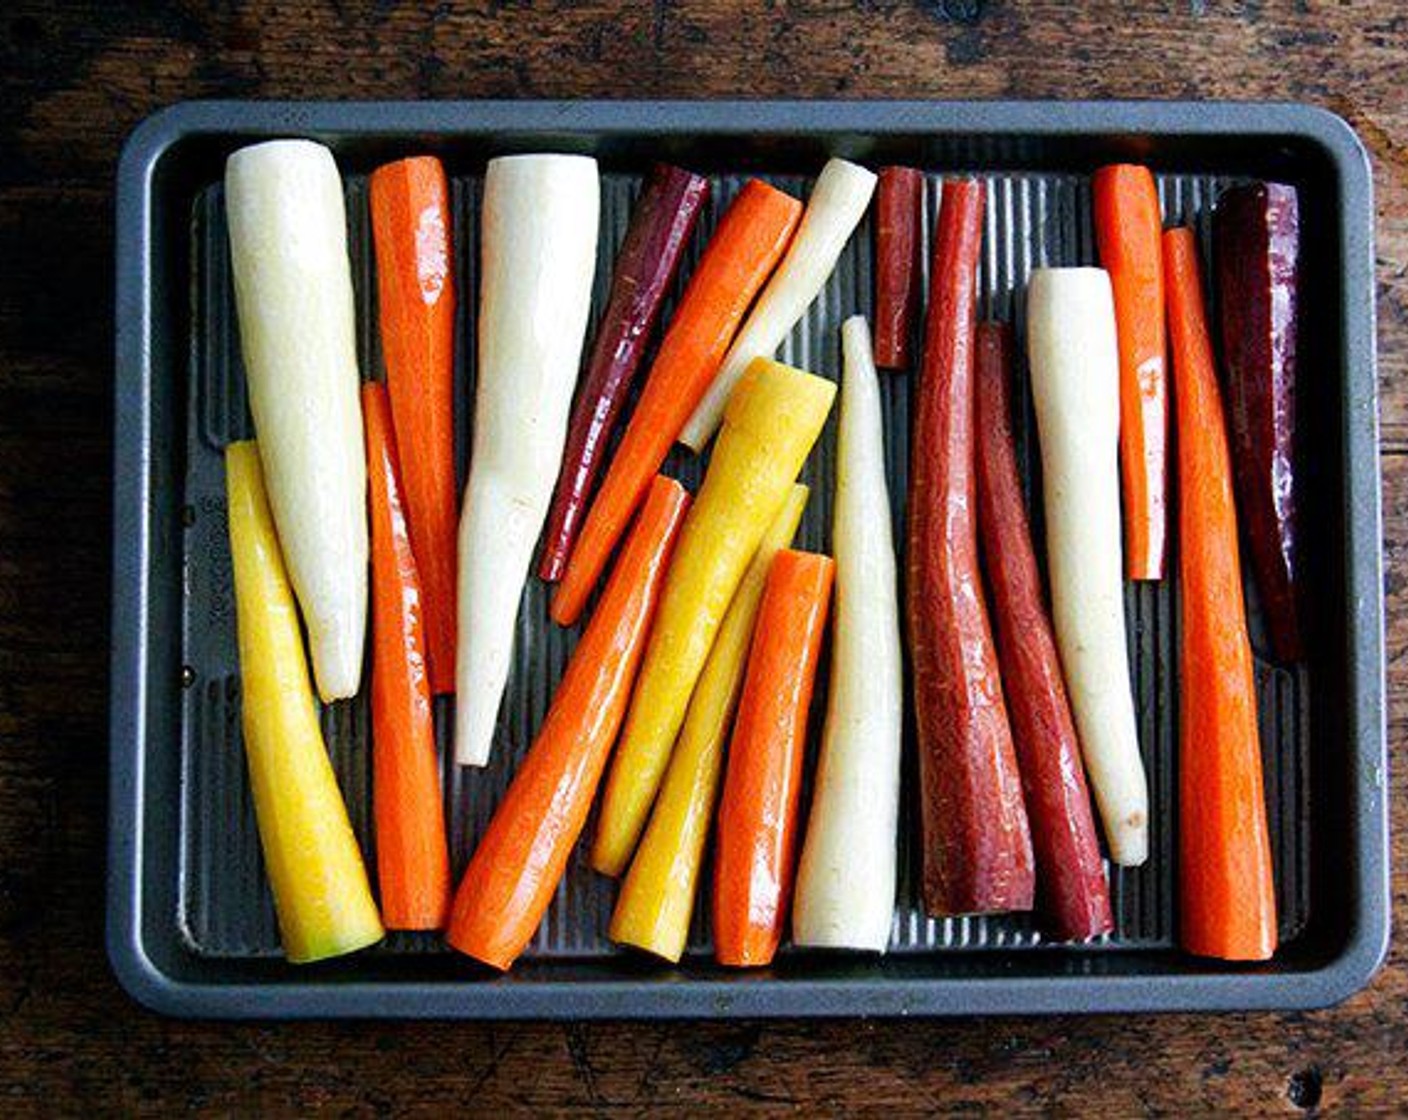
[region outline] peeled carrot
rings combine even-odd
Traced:
[[[404,485],[405,515],[421,583],[422,617],[425,629],[431,691],[437,694],[454,692],[458,507],[454,455],[453,360],[456,295],[453,268],[451,208],[445,171],[438,158],[425,156],[381,166],[370,177],[370,206],[377,265],[379,326],[397,446],[413,449],[399,464]]]
[[[1181,943],[1191,953],[1229,960],[1267,960],[1275,953],[1277,920],[1259,744],[1252,655],[1246,621],[1228,440],[1206,319],[1194,234],[1187,228],[1164,233],[1163,252],[1177,412],[1180,539],[1179,564],[1182,644],[1180,672],[1179,851]]]
[[[372,600],[373,652],[371,704],[373,756],[373,797],[379,889],[383,922],[390,929],[438,929],[443,926],[449,902],[450,878],[446,833],[421,619],[422,591],[402,504],[397,447],[387,389],[379,383],[364,383],[361,392],[367,443],[372,564]]]
[[[592,867],[614,877],[623,873],[644,828],[697,685],[726,614],[758,548],[783,505],[823,427],[837,389],[832,381],[760,357],[749,367],[730,400],[706,476],[681,537],[604,794],[592,854]]]
[[[921,283],[921,236],[924,175],[911,167],[890,166],[879,169],[875,202],[875,364],[881,369],[901,369],[908,366],[911,358],[913,325],[918,308]]]
[[[570,662],[543,725],[473,855],[456,894],[446,941],[454,948],[504,971],[509,968],[533,935],[563,875],[570,853],[580,834],[622,719],[672,550],[689,503],[688,493],[676,481],[657,475],[598,607]]]
[[[1122,471],[1126,574],[1133,580],[1157,580],[1163,577],[1166,551],[1166,485],[1168,416],[1163,275],[1160,244],[1162,221],[1156,186],[1148,168],[1136,165],[1111,165],[1098,170],[1093,179],[1095,230],[1102,265],[1110,275],[1117,327],[1120,374],[1120,455]]]
[[[241,682],[243,739],[256,822],[284,951],[290,962],[304,963],[347,954],[382,939],[383,931],[362,858],[320,729],[296,608],[266,490],[260,451],[252,441],[237,441],[226,449],[226,480]]]
[[[751,637],[772,559],[792,541],[810,494],[806,485],[796,484],[761,542],[745,576],[734,595],[693,694],[647,826],[623,882],[609,928],[610,939],[646,950],[677,963],[686,945],[706,839],[714,817],[728,736],[742,687]]]
[[[1031,840],[979,564],[974,436],[974,336],[976,325],[976,273],[983,228],[984,187],[976,180],[946,179],[935,233],[924,346],[915,398],[908,505],[907,608],[918,737],[923,903],[932,916],[1031,909],[1036,885]]]
[[[612,274],[612,284],[569,422],[566,447],[545,534],[538,576],[549,583],[560,579],[582,523],[591,489],[602,465],[619,416],[657,322],[666,292],[674,279],[697,220],[710,192],[706,178],[667,164],[657,164],[652,171],[636,203]]]
[[[772,563],[759,610],[729,755],[720,809],[715,863],[714,926],[716,959],[724,965],[754,966],[770,964],[778,946],[789,905],[794,875],[801,779],[811,695],[830,601],[835,562],[819,554],[782,550]]]
[[[585,522],[551,606],[552,618],[562,625],[574,624],[649,484],[689,416],[715,376],[746,310],[785,250],[803,211],[800,201],[758,180],[750,180],[729,208],[710,241],[668,329],[631,420]]]
[[[1037,565],[1020,480],[1011,417],[1011,328],[995,323],[979,323],[975,339],[975,401],[978,517],[983,557],[991,599],[1003,683],[1031,831],[1037,870],[1037,892],[1044,930],[1063,940],[1085,940],[1113,929],[1113,916],[1079,746]]]

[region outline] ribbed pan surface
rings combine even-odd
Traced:
[[[243,758],[232,580],[226,531],[222,450],[229,441],[251,436],[239,350],[221,187],[214,183],[198,194],[191,218],[192,290],[186,442],[183,637],[186,687],[181,742],[180,852],[179,927],[193,951],[212,958],[278,956],[277,929],[263,869]],[[1168,947],[1176,936],[1177,587],[1171,580],[1126,586],[1129,645],[1142,748],[1151,786],[1152,829],[1149,862],[1140,869],[1111,869],[1116,931],[1090,950]],[[982,175],[988,189],[979,314],[1024,326],[1024,285],[1032,267],[1096,263],[1087,178],[1058,174]],[[450,700],[436,701],[455,874],[462,868],[542,719],[578,632],[558,628],[547,618],[547,588],[532,578],[522,601],[515,657],[491,764],[486,770],[457,769],[449,762]],[[1261,731],[1283,940],[1304,925],[1308,898],[1307,676],[1257,660]],[[892,952],[1029,948],[1042,941],[1029,916],[928,919],[919,907],[914,815],[914,739],[910,726],[901,825],[901,889],[892,932]],[[824,292],[783,346],[779,359],[832,378],[840,375],[839,325],[847,315],[872,311],[872,240],[868,218],[849,244]],[[605,937],[615,884],[589,871],[581,844],[528,956],[595,957],[616,952]],[[453,180],[459,293],[457,429],[461,479],[467,462],[473,395],[479,177]],[[369,721],[365,687],[359,697],[324,709],[322,724],[354,825],[374,875]],[[382,377],[365,177],[348,175],[346,190],[362,376]],[[912,373],[882,374],[892,511],[876,511],[877,533],[892,525],[901,543]],[[813,492],[799,536],[800,547],[829,550],[835,447],[835,416],[803,473]],[[601,241],[594,300],[598,313],[640,179],[611,173],[603,177]],[[1222,182],[1211,177],[1169,176],[1159,181],[1166,223],[1195,223],[1206,251],[1211,207]],[[1018,370],[1019,450],[1031,496],[1039,480],[1025,369]],[[708,232],[745,179],[720,175],[684,269],[687,277]],[[437,937],[394,933],[375,953],[444,952]],[[667,468],[696,490],[702,465],[677,448]],[[706,953],[710,935],[707,905],[697,907],[690,949]],[[926,198],[925,262],[941,181],[932,176]],[[776,176],[774,183],[805,198],[809,180]],[[1262,627],[1249,584],[1254,644]],[[1040,549],[1040,503],[1031,506]]]

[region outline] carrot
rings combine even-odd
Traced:
[[[1156,186],[1148,168],[1136,165],[1111,165],[1098,170],[1093,179],[1095,229],[1101,262],[1110,275],[1117,325],[1120,374],[1120,455],[1122,468],[1126,574],[1133,580],[1157,580],[1163,577],[1166,548],[1166,476],[1168,416],[1163,277],[1160,244],[1162,221]]]
[[[372,564],[372,603],[373,649],[371,705],[373,742],[373,800],[379,885],[383,922],[389,929],[438,929],[443,926],[449,902],[450,878],[446,833],[421,619],[421,586],[402,505],[396,440],[386,385],[366,382],[361,389],[367,442]]]
[[[1011,328],[995,323],[980,323],[976,330],[975,401],[978,521],[996,631],[1000,668],[1030,825],[1037,870],[1037,892],[1046,931],[1063,940],[1086,940],[1113,928],[1113,917],[1077,736],[1038,570],[1020,480],[1011,417]]]
[[[731,603],[758,548],[785,502],[825,423],[837,388],[832,381],[759,357],[748,369],[733,395],[703,483],[678,545],[603,797],[591,865],[605,875],[623,874],[647,821],[696,688]]]
[[[553,583],[561,577],[620,414],[658,320],[665,295],[672,284],[710,189],[708,179],[668,164],[655,165],[637,201],[613,271],[611,288],[568,426],[567,443],[544,538],[538,577]]]
[[[1175,229],[1163,234],[1163,253],[1177,413],[1180,540],[1179,563],[1182,644],[1180,669],[1179,832],[1180,922],[1182,946],[1198,955],[1241,961],[1270,959],[1276,947],[1277,922],[1259,743],[1252,656],[1246,621],[1228,440],[1205,313],[1195,239],[1190,229]]]
[[[912,352],[912,327],[918,307],[921,284],[921,226],[924,184],[923,173],[911,167],[889,166],[880,169],[876,194],[875,283],[876,330],[874,342],[875,364],[882,369],[902,369],[909,365]]]
[[[712,237],[668,329],[645,387],[603,483],[592,505],[550,608],[553,619],[564,626],[574,624],[657,469],[716,373],[746,310],[785,250],[803,211],[800,201],[758,180],[750,180],[729,208]]]
[[[591,623],[576,648],[543,725],[475,851],[458,888],[446,940],[453,948],[502,970],[508,969],[533,935],[563,875],[570,853],[580,834],[622,719],[671,553],[689,503],[688,493],[676,481],[657,475]]]
[[[370,179],[370,206],[377,265],[379,326],[392,414],[398,446],[415,450],[400,462],[410,539],[422,585],[422,616],[427,640],[430,689],[437,694],[454,692],[458,499],[454,459],[453,357],[456,294],[454,284],[450,205],[445,171],[439,160],[427,155],[378,167]]]
[[[686,945],[707,835],[714,818],[727,740],[742,686],[750,640],[772,559],[792,540],[810,495],[806,485],[796,484],[762,540],[732,600],[694,692],[646,828],[621,887],[608,931],[612,940],[649,951],[677,963]]]
[[[915,397],[908,504],[907,609],[918,733],[923,903],[932,916],[1031,909],[1035,886],[1031,839],[979,565],[974,436],[974,337],[976,325],[976,273],[983,228],[984,187],[976,180],[946,179],[934,239],[924,345]]]
[[[229,444],[225,457],[230,552],[233,568],[241,695],[243,741],[255,818],[285,956],[295,964],[348,954],[382,939],[383,929],[363,862],[321,731],[294,599],[265,486],[261,450],[250,440]],[[237,827],[233,817],[225,827]]]
[[[724,965],[753,966],[770,964],[779,943],[791,895],[808,712],[832,588],[834,561],[818,554],[783,549],[772,562],[757,618],[730,751],[720,808],[715,866],[714,925],[716,959]]]

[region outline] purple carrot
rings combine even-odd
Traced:
[[[709,196],[707,179],[669,164],[655,165],[636,204],[614,270],[611,289],[569,423],[563,461],[547,524],[538,576],[547,582],[557,582],[566,567],[608,444],[649,339],[659,317],[663,299],[673,281],[702,208]]]
[[[1295,441],[1299,222],[1296,189],[1281,184],[1257,183],[1229,189],[1219,198],[1214,217],[1216,280],[1237,496],[1273,654],[1279,661],[1296,661],[1302,652],[1298,612],[1294,445]]]

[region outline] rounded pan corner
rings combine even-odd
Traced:
[[[198,996],[191,986],[166,974],[147,953],[136,928],[121,923],[110,917],[106,929],[105,943],[109,964],[119,985],[130,997],[149,1011],[171,1017],[196,1017],[199,1013]]]
[[[156,110],[141,120],[127,135],[119,155],[117,177],[120,191],[141,185],[160,158],[180,140],[193,133],[209,129],[219,124],[220,102],[191,100],[174,103]]]
[[[1319,144],[1330,156],[1341,178],[1356,189],[1369,191],[1372,183],[1372,166],[1368,150],[1352,125],[1340,114],[1323,106],[1306,103],[1294,103],[1285,107],[1297,132]]]
[[[1376,897],[1371,903],[1363,920],[1357,924],[1344,952],[1314,976],[1314,1003],[1307,1006],[1318,1009],[1336,1006],[1367,988],[1385,964],[1390,944],[1391,919],[1389,911],[1382,903],[1382,899]]]

